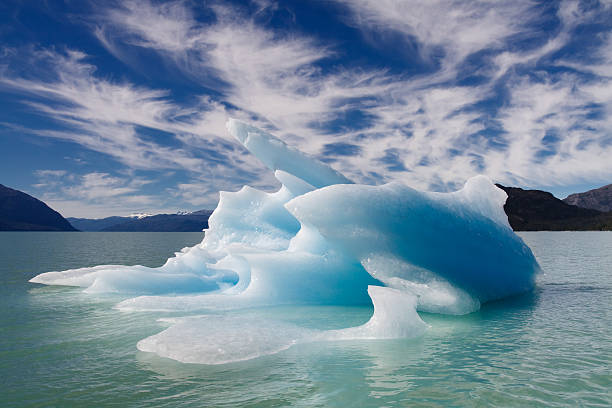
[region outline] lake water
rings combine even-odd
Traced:
[[[128,264],[161,265],[173,252],[201,241],[203,233],[108,233],[0,232],[0,407],[140,407],[145,406],[168,407],[283,407],[501,406],[612,407],[612,232],[539,232],[519,234],[533,250],[544,271],[533,293],[484,305],[479,312],[459,317],[422,314],[422,318],[432,326],[422,338],[409,340],[352,341],[302,344],[277,354],[249,361],[217,366],[183,364],[136,350],[137,341],[161,331],[165,326],[156,320],[169,314],[120,312],[112,308],[122,297],[89,295],[73,288],[40,286],[26,282],[41,272],[104,264]],[[257,312],[311,327],[334,328],[353,326],[367,321],[372,311],[369,307],[277,307]]]

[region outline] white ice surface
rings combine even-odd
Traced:
[[[180,319],[166,330],[142,340],[136,345],[140,351],[150,352],[182,362],[214,365],[242,361],[280,352],[296,344],[323,341],[407,338],[419,337],[427,327],[416,312],[416,297],[409,293],[390,288],[372,285],[368,289],[374,305],[374,312],[369,321],[363,325],[351,328],[335,330],[317,330],[304,328],[291,324],[268,319],[254,319],[250,316],[232,316],[218,315],[202,316]]]

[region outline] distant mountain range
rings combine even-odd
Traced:
[[[6,187],[0,184],[0,231],[135,231],[152,232],[156,231],[199,232],[208,227],[208,219],[212,211],[204,210],[189,213],[171,214],[162,214],[150,216],[139,215],[131,217],[110,217],[102,219],[65,218],[41,201],[23,192]]]
[[[12,189],[0,184],[0,231],[75,231],[77,230],[64,218],[60,214],[49,207],[43,202],[27,194],[17,190]]]
[[[607,212],[612,211],[612,184],[611,184],[582,193],[571,194],[566,198],[563,201],[568,204],[580,207],[598,210],[598,211]]]
[[[212,211],[208,210],[201,210],[196,212],[175,214],[161,214],[149,216],[129,217],[109,217],[101,219],[69,218],[67,220],[77,229],[83,231],[113,231],[170,232],[174,231],[179,232],[201,231],[208,227],[208,219]]]
[[[174,231],[180,232],[201,231],[208,227],[208,220],[212,210],[202,210],[190,213],[162,214],[147,216],[139,215],[127,217],[109,217],[101,219],[70,218],[66,220],[57,212],[48,207],[45,203],[23,192],[0,185],[0,231],[144,231],[148,232],[161,231],[165,232]],[[561,230],[612,230],[612,185],[578,194],[573,194],[562,200],[556,198],[550,193],[538,190],[526,190],[514,187],[508,187],[496,184],[509,195],[504,208],[513,229],[517,231]]]
[[[72,226],[81,231],[102,231],[106,228],[125,222],[133,220],[135,218],[129,217],[114,216],[106,218],[96,219],[78,218],[70,217],[66,218],[67,220]]]

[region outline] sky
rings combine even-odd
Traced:
[[[612,183],[612,1],[455,1],[451,0],[173,1],[130,0],[97,2],[84,0],[46,1],[2,0],[0,10],[0,183],[40,198],[65,216],[97,218],[113,215],[186,211],[216,207],[219,191],[236,191],[246,184],[271,192],[280,186],[271,173],[226,132],[225,123],[230,116],[269,131],[295,148],[322,160],[355,182],[379,185],[395,180],[425,191],[455,191],[470,177],[481,173],[502,184],[550,191],[558,197]]]

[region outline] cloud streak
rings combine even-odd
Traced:
[[[612,58],[609,24],[597,34],[600,41],[590,46],[582,62],[569,57],[581,27],[596,22],[604,27],[611,8],[604,3],[588,8],[570,0],[547,6],[529,1],[506,3],[482,1],[469,3],[446,0],[426,2],[361,0],[348,2],[337,2],[348,11],[339,23],[360,31],[366,40],[374,33],[384,41],[364,41],[364,47],[389,47],[385,34],[411,44],[414,55],[406,56],[428,68],[413,74],[383,63],[365,68],[351,61],[340,44],[297,30],[282,30],[261,21],[246,8],[216,3],[198,14],[190,3],[179,1],[155,5],[147,1],[128,1],[113,9],[99,8],[90,21],[91,31],[108,51],[129,65],[134,65],[134,50],[146,50],[167,63],[168,69],[199,86],[188,99],[177,98],[173,90],[110,80],[100,75],[86,54],[79,51],[31,50],[31,59],[52,70],[46,79],[16,73],[9,63],[0,75],[0,86],[24,96],[29,108],[62,124],[58,129],[31,129],[31,133],[74,141],[89,149],[108,154],[128,168],[144,170],[182,170],[191,176],[168,192],[175,197],[198,206],[212,201],[217,189],[234,189],[246,182],[270,189],[275,183],[268,173],[234,141],[228,139],[223,125],[227,116],[235,116],[274,132],[290,144],[325,161],[356,181],[378,184],[397,179],[415,187],[442,190],[455,188],[471,175],[483,173],[500,182],[538,187],[609,179],[612,175],[610,132],[612,121],[612,87],[609,68]],[[150,138],[150,129],[162,133]],[[545,23],[555,28],[543,31]]]
[[[429,59],[437,52],[441,54],[439,67],[427,74],[416,77],[393,76],[379,70],[337,69],[322,73],[318,63],[340,51],[307,38],[280,36],[248,19],[235,9],[216,6],[217,21],[211,25],[197,24],[182,3],[175,3],[166,10],[153,11],[146,3],[130,3],[125,14],[115,11],[109,15],[111,23],[127,32],[137,44],[162,51],[183,66],[215,76],[229,86],[222,98],[237,108],[254,116],[261,125],[266,125],[303,150],[322,157],[355,179],[372,183],[401,179],[422,188],[442,189],[455,187],[472,174],[483,172],[500,181],[522,183],[526,185],[551,185],[610,174],[610,165],[600,159],[610,152],[600,144],[601,155],[572,140],[605,137],[602,120],[589,120],[590,131],[585,133],[577,128],[577,121],[587,115],[590,102],[609,106],[610,100],[589,92],[571,92],[572,87],[588,85],[579,74],[567,73],[562,79],[542,73],[547,79],[533,79],[526,67],[533,68],[569,43],[574,28],[594,17],[596,11],[582,12],[578,3],[563,2],[556,12],[560,29],[545,41],[534,41],[542,34],[537,26],[543,10],[532,2],[507,3],[437,1],[433,3],[388,1],[359,1],[346,3],[352,12],[349,23],[365,32],[373,30],[393,30],[418,43],[422,58]],[[474,85],[459,84],[467,57],[484,52],[482,60],[484,80]],[[368,125],[356,129],[344,128],[332,133],[325,126],[352,110],[370,118]],[[475,108],[490,99],[498,98],[500,83],[506,93],[507,103],[493,110]],[[544,136],[553,132],[568,140],[556,146],[548,144]],[[147,18],[167,20],[160,31],[141,23]],[[397,171],[380,172],[380,165],[392,150],[395,158],[388,164]],[[541,101],[528,104],[524,94],[531,91],[538,92]],[[584,166],[579,163],[590,154],[595,163]],[[591,80],[599,87],[609,88],[606,80]],[[498,138],[498,146],[492,150],[489,141]],[[512,45],[519,41],[528,43],[522,49]],[[487,135],[492,126],[498,130],[496,135]],[[549,157],[541,160],[541,152],[547,149]],[[334,153],[333,145],[346,147]],[[574,103],[562,102],[569,97]]]
[[[78,175],[62,170],[38,170],[34,172],[40,181],[35,187],[41,193],[40,197],[53,208],[66,216],[81,217],[104,217],[114,215],[126,215],[154,208],[159,211],[165,210],[164,203],[158,196],[140,193],[142,186],[155,182],[152,180],[128,176],[114,176],[107,173],[95,172]]]

